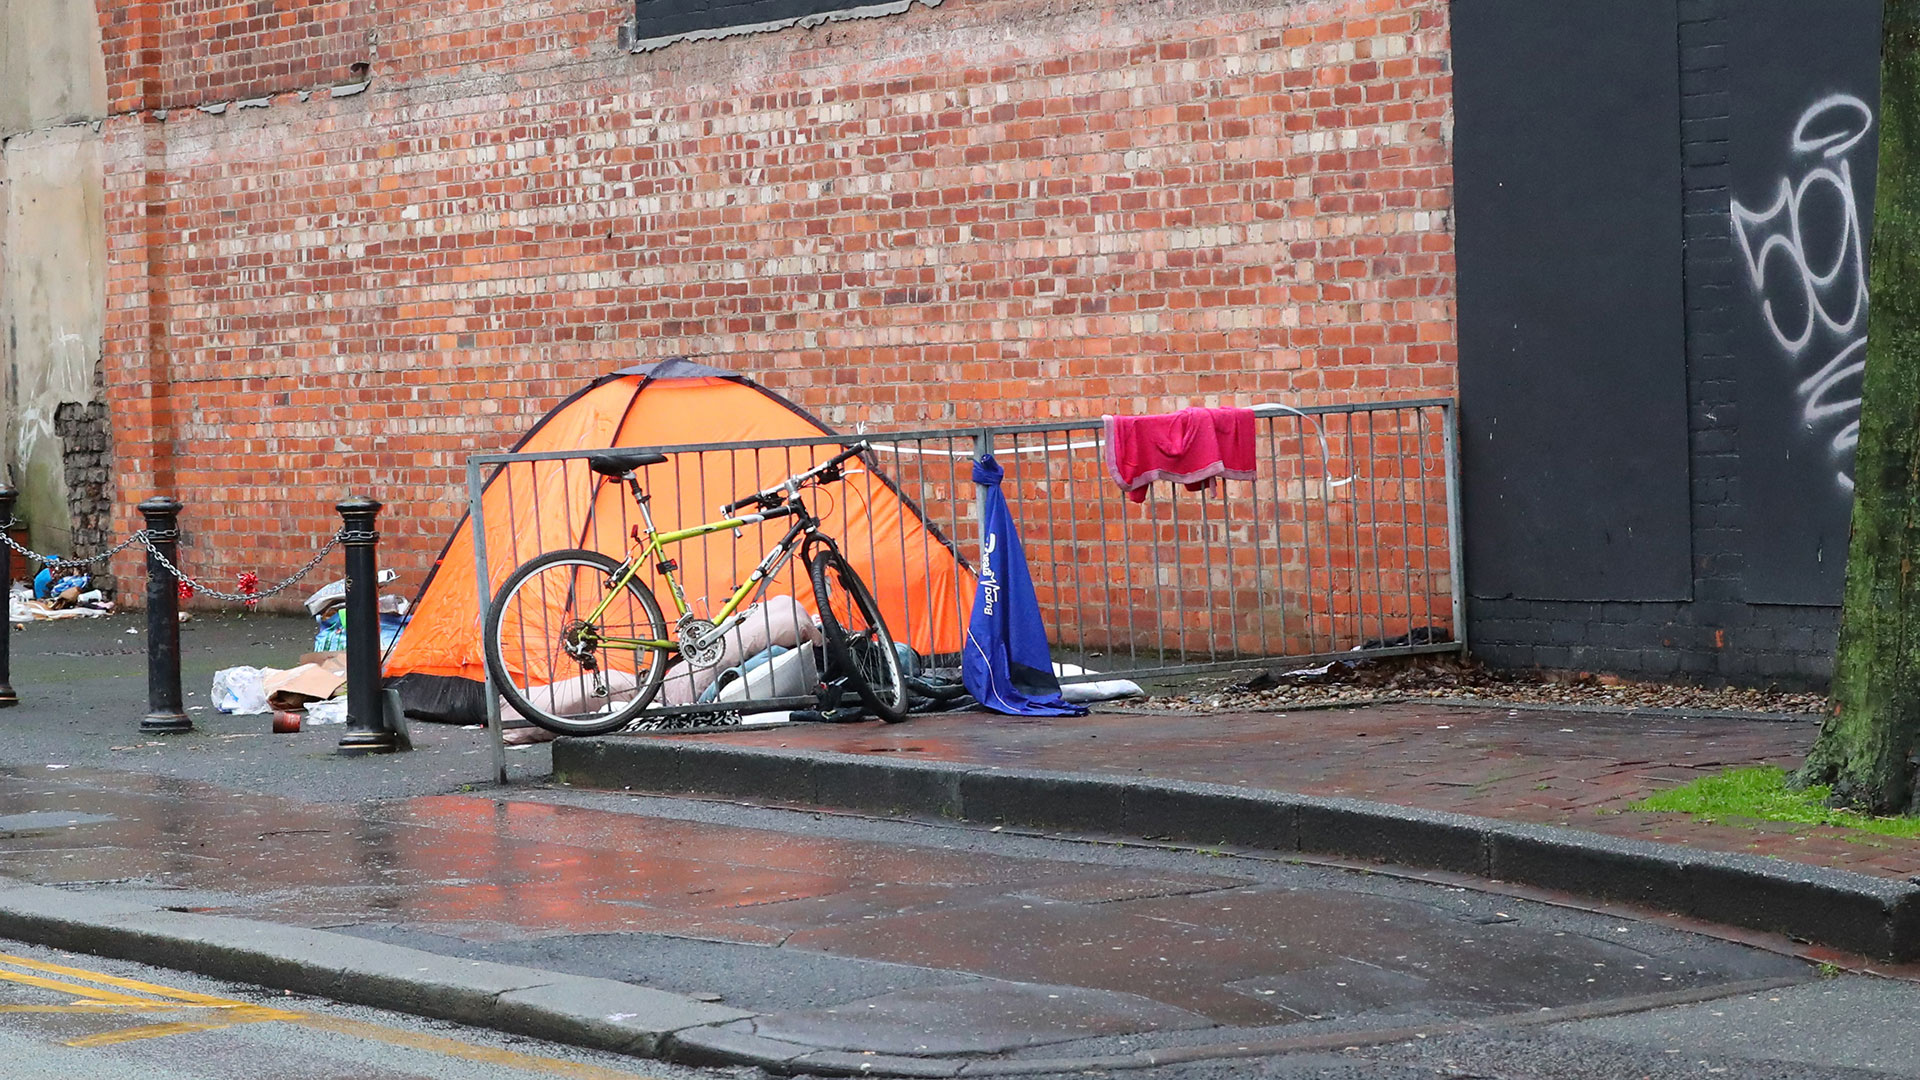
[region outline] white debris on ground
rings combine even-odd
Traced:
[[[113,613],[114,608],[110,602],[98,601],[98,593],[90,594],[96,598],[96,602],[80,604],[34,599],[29,590],[17,586],[9,597],[9,621],[18,626],[33,622],[106,616]]]

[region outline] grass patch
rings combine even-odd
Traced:
[[[1789,789],[1785,770],[1771,765],[1731,769],[1654,795],[1630,805],[1630,810],[1689,813],[1709,822],[1728,823],[1735,819],[1789,822],[1810,825],[1828,825],[1891,837],[1920,837],[1920,818],[1871,816],[1824,805],[1831,793],[1829,787],[1817,786],[1798,791]]]

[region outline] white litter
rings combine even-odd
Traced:
[[[277,670],[243,666],[217,670],[213,677],[210,698],[215,709],[223,714],[246,715],[265,713],[269,710],[264,682],[270,675],[279,674]]]
[[[344,723],[347,718],[347,698],[337,697],[309,702],[305,708],[305,722],[310,725]]]
[[[1091,703],[1141,696],[1145,693],[1138,684],[1125,679],[1111,679],[1084,682],[1062,683],[1061,690],[1062,698],[1070,703]],[[1057,679],[1098,673],[1072,664],[1055,662],[1053,665]]]

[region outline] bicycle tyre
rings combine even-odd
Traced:
[[[907,692],[898,654],[879,608],[866,585],[838,551],[828,548],[816,553],[810,564],[810,574],[831,666],[848,680],[867,707],[884,721],[897,724],[907,718]]]
[[[638,693],[630,702],[616,708],[613,694],[607,695],[607,707],[589,713],[564,714],[554,709],[561,678],[551,677],[545,687],[517,683],[506,660],[518,648],[523,672],[533,658],[526,653],[530,641],[546,642],[544,660],[551,676],[571,662],[577,679],[586,676],[562,647],[562,631],[577,621],[571,609],[555,613],[540,607],[536,633],[527,633],[533,611],[517,602],[537,603],[523,595],[528,584],[538,578],[544,591],[565,580],[548,573],[590,571],[585,580],[602,582],[600,592],[578,606],[581,615],[595,607],[621,564],[602,553],[580,549],[567,549],[546,553],[520,566],[503,584],[489,605],[483,628],[484,653],[490,680],[506,702],[527,719],[558,735],[595,736],[619,730],[640,714],[657,694],[671,657],[661,649],[606,650],[608,655],[632,655]],[[625,589],[638,606],[646,626],[619,629],[646,631],[618,635],[670,641],[659,604],[649,590],[630,580]],[[546,689],[547,707],[539,704],[539,689]],[[578,584],[568,586],[568,609],[573,607],[572,591]],[[650,653],[650,662],[639,654]]]

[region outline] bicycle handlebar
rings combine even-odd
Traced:
[[[864,440],[851,446],[827,461],[807,471],[790,477],[780,484],[741,498],[725,505],[719,510],[723,514],[730,514],[738,510],[754,504],[770,505],[777,499],[781,499],[795,491],[805,483],[830,471],[870,449],[872,444]]]

